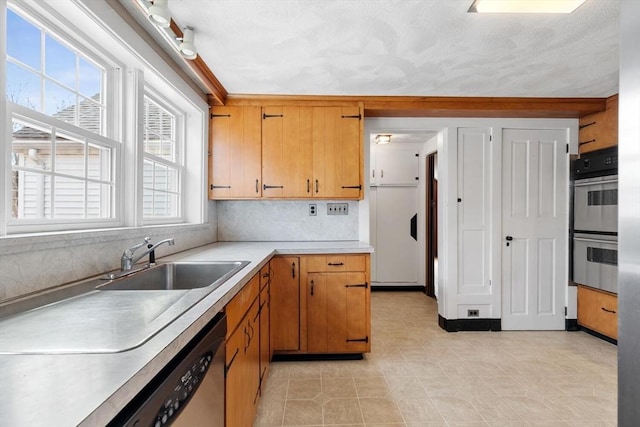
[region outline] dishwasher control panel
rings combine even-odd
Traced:
[[[184,372],[176,382],[172,393],[166,397],[162,406],[158,411],[153,427],[160,427],[165,425],[171,421],[180,411],[184,407],[198,387],[207,372],[213,358],[213,352],[209,351],[201,356],[186,372]]]

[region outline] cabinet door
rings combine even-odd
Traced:
[[[269,198],[294,198],[311,197],[312,159],[311,129],[312,111],[310,107],[264,107],[262,118],[263,122],[262,133],[263,159],[262,171],[263,183],[263,196]]]
[[[271,358],[270,343],[270,285],[268,283],[260,292],[259,326],[260,332],[260,387],[262,388],[263,381],[266,379]]]
[[[366,281],[366,273],[309,273],[307,277],[306,295],[307,307],[307,347],[309,353],[353,353],[369,351],[370,347],[369,338],[370,334],[369,311],[369,285]]]
[[[359,199],[362,195],[362,167],[361,114],[359,107],[313,107],[313,197],[324,198],[336,198]]]
[[[385,146],[375,146],[374,151],[376,168],[374,173],[376,176],[376,185],[407,185],[414,186],[418,185],[419,171],[419,149],[408,144],[398,147],[393,144],[389,144]]]
[[[246,367],[246,360],[244,355],[245,331],[242,325],[232,334],[227,339],[226,345],[225,388],[225,425],[230,426],[241,426],[243,422],[244,403],[246,394],[244,379]]]
[[[579,151],[581,154],[609,147],[616,146],[618,142],[618,95],[607,98],[606,110],[586,116],[581,117],[579,123],[580,127],[579,134]]]
[[[209,199],[258,198],[261,196],[260,180],[261,176],[261,124],[259,107],[221,107],[212,107],[210,125],[209,186]]]
[[[271,260],[271,344],[273,351],[296,351],[300,349],[300,293],[299,270],[299,257],[276,257]]]

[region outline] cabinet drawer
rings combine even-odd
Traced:
[[[617,296],[609,293],[603,292],[588,287],[578,286],[578,324],[609,337],[617,340],[617,327],[618,323],[617,310]]]
[[[259,275],[255,275],[235,297],[226,305],[225,310],[227,316],[228,330],[227,336],[234,331],[237,326],[251,306],[254,300],[258,297],[260,280]]]
[[[326,256],[311,256],[307,257],[307,272],[334,272],[365,271],[366,267],[365,260],[366,255],[330,255]]]

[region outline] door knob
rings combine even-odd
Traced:
[[[508,247],[510,246],[510,242],[513,240],[513,237],[508,235],[509,236],[505,236],[507,237],[505,238],[507,242],[506,245]]]

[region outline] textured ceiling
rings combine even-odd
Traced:
[[[171,0],[168,4],[174,19],[180,26],[193,26],[196,34],[195,43],[201,56],[229,93],[264,94],[465,96],[586,97],[605,97],[618,92],[618,0],[589,0],[571,15],[486,15],[467,13],[471,0]]]

